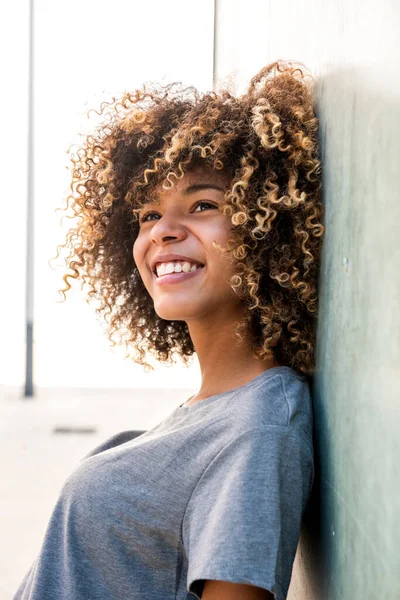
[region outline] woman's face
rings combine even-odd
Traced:
[[[197,168],[185,174],[170,190],[159,189],[160,204],[147,204],[142,207],[139,214],[140,231],[133,247],[133,256],[143,282],[154,303],[154,308],[159,317],[168,320],[183,320],[187,322],[200,319],[218,318],[238,309],[240,300],[228,283],[229,278],[234,272],[234,266],[226,254],[213,247],[213,240],[224,246],[231,235],[230,219],[218,210],[224,199],[224,193],[230,182],[228,176],[213,170]]]

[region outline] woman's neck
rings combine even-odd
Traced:
[[[242,343],[239,347],[233,337],[234,325],[234,320],[230,318],[224,319],[219,318],[199,323],[188,323],[189,330],[199,362],[201,373],[201,385],[199,390],[190,400],[187,404],[192,404],[210,396],[234,389],[246,383],[269,368],[283,365],[274,358],[266,360],[260,360],[253,356],[250,338],[244,338]]]

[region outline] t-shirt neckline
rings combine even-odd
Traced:
[[[298,378],[305,378],[301,374],[296,372],[291,367],[280,365],[282,366],[272,367],[264,371],[246,383],[231,390],[212,395],[188,406],[181,405],[176,408],[173,414],[183,414],[192,413],[197,410],[198,410],[219,398],[223,398],[231,394],[239,392],[253,385],[263,379],[269,379],[274,376],[280,374],[289,374]]]

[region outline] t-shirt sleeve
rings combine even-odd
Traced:
[[[300,533],[301,522],[314,479],[313,451],[311,443],[305,435],[289,432],[284,426],[271,426],[245,431],[230,442],[218,453],[202,474],[189,500],[183,521],[182,529],[183,541],[188,561],[187,590],[200,599],[202,595],[205,579],[212,579],[254,585],[265,589],[274,594],[275,600],[284,600],[287,594]]]

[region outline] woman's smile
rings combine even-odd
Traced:
[[[188,271],[174,272],[163,274],[159,276],[155,275],[155,284],[160,286],[177,283],[184,282],[193,278],[200,274],[200,272],[204,273],[205,267],[198,266],[194,270]]]
[[[236,305],[239,300],[229,284],[229,279],[233,272],[233,267],[225,254],[215,247],[214,241],[224,246],[232,233],[230,219],[219,210],[224,198],[224,193],[229,180],[226,174],[203,168],[187,172],[171,190],[160,190],[158,203],[144,205],[139,212],[140,229],[133,250],[134,258],[142,280],[154,302],[154,309],[161,318],[172,320],[188,320],[199,315],[212,314],[219,308],[223,310],[230,305]]]

